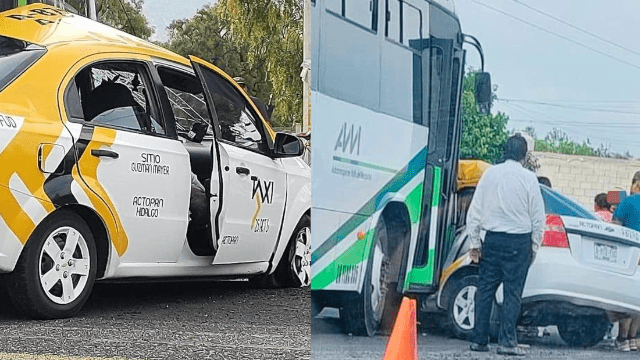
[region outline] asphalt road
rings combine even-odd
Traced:
[[[310,289],[255,289],[245,281],[216,282],[212,281],[189,282],[114,284],[96,284],[92,295],[80,314],[73,318],[60,320],[37,321],[21,318],[9,304],[5,293],[0,293],[0,359],[49,359],[54,357],[35,357],[19,354],[91,357],[114,357],[130,359],[310,359]]]
[[[313,359],[333,360],[344,359],[382,359],[388,339],[388,336],[376,336],[371,338],[351,336],[342,333],[338,312],[334,309],[325,309],[315,318],[311,320],[311,350]],[[591,349],[577,349],[568,347],[561,339],[554,327],[546,327],[539,337],[535,330],[528,336],[521,336],[519,343],[529,345],[526,349],[528,355],[517,359],[563,359],[598,360],[639,358],[639,352],[622,353],[613,349],[610,344],[604,342]],[[470,351],[468,342],[449,337],[439,326],[439,317],[421,317],[418,332],[418,347],[420,359],[469,359],[473,360],[494,359],[507,359],[516,358],[496,354],[494,343],[490,353],[479,353]]]

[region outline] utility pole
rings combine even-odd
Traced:
[[[96,21],[97,21],[97,17],[96,6],[95,0],[87,0],[88,17],[93,20]]]
[[[311,113],[310,104],[310,82],[311,76],[310,71],[311,67],[310,52],[310,10],[311,4],[310,0],[304,0],[303,34],[303,59],[301,76],[303,83],[303,118],[302,131],[306,132],[310,130],[311,123],[310,122],[311,118],[310,111]]]

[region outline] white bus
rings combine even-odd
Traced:
[[[437,288],[445,241],[451,237],[458,156],[461,129],[460,104],[465,55],[462,45],[470,39],[483,57],[480,46],[475,38],[462,34],[451,0],[311,0],[312,46],[311,95],[313,146],[312,159],[312,214],[314,229],[312,236],[312,296],[315,312],[325,306],[338,307],[347,332],[359,335],[373,335],[386,319],[394,321],[396,300],[401,293],[416,296],[433,293]],[[481,73],[479,101],[487,112],[490,81],[486,73]]]

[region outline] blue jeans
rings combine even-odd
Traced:
[[[516,324],[520,313],[522,293],[531,260],[532,252],[531,233],[525,234],[514,234],[487,232],[483,246],[482,255],[479,265],[479,280],[478,289],[475,295],[475,330],[471,341],[480,344],[487,344],[489,340],[489,332],[491,309],[495,296],[495,292],[502,281],[503,285],[504,302],[500,308],[500,320],[499,345],[507,347],[517,347]]]

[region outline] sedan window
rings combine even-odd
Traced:
[[[595,220],[600,220],[598,218],[580,204],[545,186],[541,186],[541,189],[545,206],[545,214],[551,214],[562,215]]]

